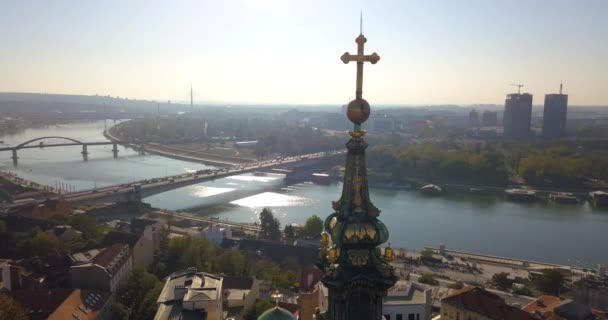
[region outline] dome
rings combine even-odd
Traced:
[[[296,320],[295,316],[292,313],[285,309],[279,307],[275,307],[266,311],[260,315],[257,319],[258,320]]]

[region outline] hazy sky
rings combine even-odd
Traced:
[[[191,82],[198,101],[285,103],[343,103],[354,96],[355,65],[343,65],[339,58],[346,50],[355,54],[360,10],[364,12],[364,33],[368,39],[365,51],[378,53],[382,59],[375,65],[365,65],[364,97],[373,104],[438,104],[503,103],[505,94],[517,90],[510,83],[523,83],[525,91],[535,94],[534,104],[542,104],[544,94],[556,92],[562,79],[571,104],[608,105],[608,0],[517,0],[419,1],[239,0],[190,1],[114,0],[85,1],[37,0],[0,0],[0,91],[95,94],[144,99],[187,100]]]

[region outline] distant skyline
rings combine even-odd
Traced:
[[[117,96],[138,99],[187,101],[192,83],[197,101],[222,103],[315,104],[342,104],[354,97],[355,65],[343,65],[339,58],[345,52],[355,53],[360,13],[363,9],[367,53],[377,52],[382,57],[378,65],[365,65],[364,96],[373,105],[504,104],[505,94],[518,91],[509,84],[524,83],[523,91],[534,94],[534,105],[542,104],[546,93],[558,93],[561,80],[571,105],[608,105],[608,19],[608,0],[498,1],[475,0],[463,1],[415,0],[409,1],[297,1],[293,0],[159,1],[65,1],[5,0],[0,3],[0,40],[0,91]]]

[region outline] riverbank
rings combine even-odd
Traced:
[[[232,157],[218,154],[196,151],[157,144],[145,143],[147,144],[137,145],[126,143],[121,139],[117,137],[117,134],[112,131],[116,130],[116,125],[105,130],[103,134],[109,140],[135,149],[141,151],[173,159],[192,162],[221,167],[228,167],[252,162],[251,159]]]

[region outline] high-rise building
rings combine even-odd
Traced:
[[[530,129],[531,125],[532,95],[528,93],[514,93],[507,95],[503,117],[504,137],[510,139],[524,139],[530,137],[531,130]]]
[[[479,114],[477,110],[474,109],[469,112],[469,127],[474,128],[479,127],[480,123]]]
[[[494,111],[485,110],[482,115],[481,125],[484,127],[493,127],[498,125],[498,112]]]
[[[549,94],[545,95],[543,118],[543,125],[542,134],[544,138],[551,139],[556,139],[565,137],[567,113],[568,95],[562,93],[562,84],[560,84],[560,94]]]

